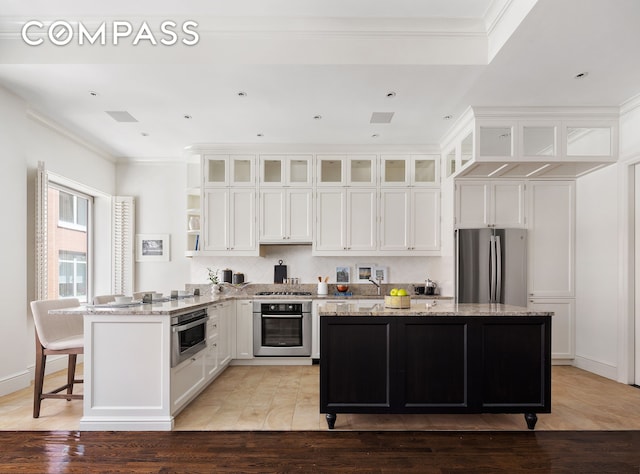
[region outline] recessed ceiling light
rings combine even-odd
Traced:
[[[258,132],[257,137],[262,137],[265,135],[263,133],[259,133]]]
[[[89,94],[94,97],[98,96],[98,93],[95,91],[89,91]]]
[[[373,138],[378,138],[380,135],[377,133],[375,133],[370,136]]]
[[[582,72],[577,74],[573,77],[576,79],[582,79],[587,77],[589,73],[587,72]]]
[[[453,115],[445,115],[444,117],[443,115],[443,120],[451,120],[453,117]]]
[[[313,119],[316,120],[321,120],[322,118],[322,116],[320,115],[314,115]]]
[[[396,92],[392,91],[391,91],[386,94],[387,99],[388,98],[394,98],[396,96]]]
[[[236,94],[240,97],[246,97],[248,94],[247,93],[243,91],[240,91]]]
[[[188,114],[184,114],[183,117],[186,119],[192,119],[192,116]]]

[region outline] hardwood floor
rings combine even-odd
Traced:
[[[325,431],[327,427],[324,415],[319,413],[319,385],[318,366],[266,366],[258,367],[234,366],[229,368],[175,419],[175,430],[240,431],[252,430],[295,431]],[[567,366],[554,366],[552,372],[552,413],[539,415],[535,431],[562,430],[640,430],[640,389],[618,383],[576,368]],[[523,416],[519,414],[449,415],[370,415],[340,414],[336,424],[336,430],[404,430],[517,431],[526,429]],[[28,388],[0,398],[0,430],[78,430],[83,407],[80,401],[45,400],[42,405],[41,418],[32,419],[32,389]],[[47,377],[46,383],[54,386],[61,375]]]
[[[402,432],[386,431],[348,432],[344,431],[288,432],[259,431],[243,432],[201,432],[185,431],[163,432],[0,432],[0,473],[73,473],[106,472],[149,473],[277,472],[458,473],[638,473],[640,465],[640,431],[593,432],[589,431],[505,432]]]

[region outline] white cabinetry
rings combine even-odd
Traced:
[[[256,183],[255,168],[255,155],[245,155],[207,154],[203,156],[203,183],[204,187],[255,187]]]
[[[496,227],[503,228],[525,228],[525,181],[457,181],[456,186],[456,228]]]
[[[260,243],[309,243],[313,240],[312,224],[313,194],[312,189],[300,188],[290,188],[284,189],[269,188],[260,190]]]
[[[187,247],[185,250],[185,256],[193,256],[195,251],[200,250],[200,242],[201,202],[201,169],[200,156],[196,155],[188,158],[187,163],[187,178],[186,201],[186,221],[185,225],[187,236]]]
[[[216,303],[208,307],[208,312],[209,320],[207,324],[207,348],[205,352],[205,364],[207,381],[211,381],[228,366],[232,358],[232,354],[231,350],[232,344],[231,338],[233,333],[232,328],[232,323],[235,305],[230,300],[225,302]]]
[[[175,367],[171,369],[171,413],[175,414],[199,392],[205,385],[206,380],[205,371],[206,349],[197,354]]]
[[[575,181],[530,181],[529,186],[529,230],[528,234],[529,246],[529,292],[531,297],[574,297],[574,252],[575,230]]]
[[[238,301],[236,308],[236,349],[234,358],[239,359],[253,359],[253,303],[250,299],[246,301]]]
[[[315,255],[342,255],[357,252],[364,253],[376,250],[377,243],[376,232],[377,208],[377,190],[369,188],[331,188],[331,189],[317,189],[317,205],[316,216],[317,220],[316,233],[313,250]]]
[[[256,189],[248,188],[211,188],[204,191],[204,213],[206,217],[204,224],[204,241],[203,250],[212,253],[218,251],[226,253],[231,252],[237,255],[258,255],[258,250],[256,238],[256,213],[255,209],[256,197]]]
[[[317,155],[317,180],[316,185],[320,187],[327,186],[331,187],[340,186],[377,186],[377,159],[376,155]]]
[[[401,186],[405,185],[412,186],[432,186],[439,184],[439,169],[440,155],[382,155],[380,167],[381,169],[381,186]]]
[[[574,344],[575,306],[574,244],[575,240],[575,181],[529,181],[529,197],[528,266],[529,304],[531,308],[555,311],[552,321],[552,358],[557,359],[573,359],[575,354]]]
[[[528,305],[529,310],[542,311],[551,311],[555,313],[552,317],[552,358],[556,360],[572,360],[575,356],[575,298],[530,298]]]
[[[259,160],[260,164],[260,187],[311,187],[313,184],[313,164],[312,155],[261,155]]]
[[[380,247],[380,251],[387,255],[392,254],[402,255],[408,252],[415,254],[419,251],[436,252],[440,250],[440,188],[424,188],[402,189],[382,188],[381,194]]]

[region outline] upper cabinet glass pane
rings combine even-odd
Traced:
[[[511,127],[484,127],[480,126],[480,156],[486,156],[509,157],[513,156],[513,136]]]
[[[556,128],[553,126],[523,126],[522,129],[523,151],[524,156],[556,156]]]
[[[233,178],[234,182],[239,183],[246,183],[252,181],[252,163],[250,160],[240,159],[234,159],[234,167]]]
[[[290,161],[290,175],[289,179],[291,183],[307,183],[309,179],[309,170],[310,162],[307,160],[294,159]]]
[[[264,176],[263,177],[264,182],[271,183],[277,183],[281,182],[282,178],[282,161],[278,159],[276,160],[265,160],[263,163]]]
[[[208,172],[207,181],[211,183],[224,183],[226,179],[225,171],[226,169],[226,161],[223,159],[208,159],[208,166],[207,168]]]
[[[612,156],[612,151],[611,141],[612,133],[610,127],[567,127],[567,156]]]
[[[465,166],[473,157],[473,134],[469,133],[461,142],[461,167]]]
[[[456,169],[456,156],[455,149],[450,151],[447,155],[446,162],[446,173],[447,177],[450,176],[455,173]]]
[[[320,172],[320,181],[323,183],[342,183],[342,161],[338,159],[334,160],[328,159],[324,159],[321,161]]]
[[[416,183],[432,183],[436,182],[436,161],[432,159],[416,159],[414,164],[415,178],[414,178]]]
[[[354,159],[350,161],[350,178],[351,182],[364,183],[372,183],[373,179],[372,172],[372,167],[373,163],[372,160],[362,160]]]
[[[391,159],[389,160],[385,160],[385,183],[398,182],[398,183],[405,182],[406,170],[406,160],[397,160]]]

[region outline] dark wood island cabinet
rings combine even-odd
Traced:
[[[423,303],[413,305],[409,310],[387,310],[383,306],[359,308],[355,305],[328,305],[320,308],[320,411],[326,414],[329,429],[334,428],[338,413],[524,413],[528,429],[534,429],[538,413],[551,413],[551,313],[526,311],[526,309],[501,305],[468,305],[441,304],[431,307]]]

